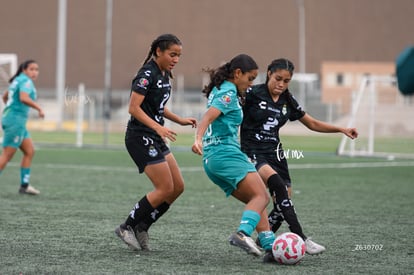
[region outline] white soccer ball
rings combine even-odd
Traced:
[[[305,242],[303,240],[300,236],[294,233],[290,232],[286,232],[281,234],[277,236],[272,246],[272,252],[275,259],[278,263],[283,264],[291,265],[296,264],[305,256],[306,248]]]

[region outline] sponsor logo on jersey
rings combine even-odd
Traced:
[[[157,82],[157,88],[169,88],[171,86],[170,83],[164,83],[163,84],[162,79],[159,79]]]
[[[287,114],[287,107],[285,103],[282,108],[282,114],[285,115]]]
[[[162,85],[162,81],[160,78],[157,82],[157,88],[162,88],[163,86]]]
[[[137,86],[141,88],[145,88],[149,85],[149,81],[145,78],[140,78],[142,79],[139,79]]]
[[[227,105],[231,103],[231,97],[228,95],[223,95],[220,100],[220,102],[224,104],[225,105]]]
[[[257,159],[256,161],[255,156],[251,157],[253,158],[248,157],[249,162],[253,164],[253,165],[257,165]]]
[[[26,81],[28,82],[25,82],[24,86],[26,87],[24,88],[29,88],[30,90],[31,87],[31,85],[30,81]]]
[[[264,111],[267,107],[267,102],[266,101],[262,101],[258,104],[260,109],[264,109]]]

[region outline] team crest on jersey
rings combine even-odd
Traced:
[[[31,88],[31,84],[30,81],[26,81],[28,82],[25,82],[24,86],[26,87],[24,88]]]
[[[231,103],[231,97],[228,95],[224,95],[220,98],[220,102],[224,104],[225,105],[227,105]]]
[[[149,149],[148,153],[150,155],[148,156],[155,157],[159,154],[158,153],[154,146],[150,146]]]
[[[249,162],[253,164],[253,165],[257,165],[257,161],[254,157],[252,158],[248,157]]]
[[[146,88],[148,86],[149,82],[146,78],[143,78],[139,79],[137,86],[141,88]]]
[[[285,115],[287,114],[287,108],[285,103],[282,108],[282,114]]]

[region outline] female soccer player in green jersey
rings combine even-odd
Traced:
[[[17,72],[10,80],[10,84],[9,88],[3,95],[3,100],[6,105],[2,117],[2,127],[4,132],[3,141],[3,150],[0,156],[0,176],[8,162],[12,159],[18,148],[22,151],[23,155],[21,163],[21,185],[18,193],[36,195],[40,193],[37,189],[29,185],[31,161],[34,155],[34,148],[32,140],[29,133],[26,128],[26,124],[28,119],[29,109],[33,108],[38,111],[39,117],[43,118],[44,114],[43,110],[35,101],[37,97],[37,93],[33,81],[36,80],[39,74],[39,65],[33,60],[27,60],[20,65]]]
[[[258,73],[258,67],[255,61],[248,55],[242,54],[235,57],[229,62],[215,70],[208,70],[211,80],[209,85],[205,87],[203,91],[208,99],[207,110],[202,119],[197,130],[195,142],[192,147],[192,151],[197,154],[203,155],[203,161],[204,169],[209,178],[225,192],[227,196],[231,195],[245,204],[238,230],[229,237],[230,244],[241,248],[250,254],[261,256],[262,252],[251,238],[251,234],[255,229],[259,234],[260,243],[264,249],[270,249],[275,237],[269,226],[267,219],[266,207],[270,200],[266,187],[253,165],[241,150],[238,140],[238,130],[242,120],[242,108],[238,100],[252,84]]]

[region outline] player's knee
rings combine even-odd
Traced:
[[[269,189],[271,193],[281,194],[287,192],[287,189],[283,179],[278,174],[274,174],[268,178],[267,183]]]
[[[270,202],[270,197],[265,191],[264,198],[265,203],[267,206]]]
[[[22,149],[22,151],[25,157],[29,158],[33,158],[35,154],[35,151],[33,147],[28,147],[30,148],[26,148]]]
[[[173,189],[169,189],[165,190],[162,191],[164,191],[163,193],[163,197],[166,198],[174,197],[175,195],[175,190]]]
[[[183,193],[184,191],[184,183],[180,182],[179,184],[174,184],[174,193],[177,197]]]
[[[266,190],[265,191],[260,193],[259,196],[260,196],[260,200],[264,202],[266,206],[267,205],[268,205],[270,201],[270,197]]]

